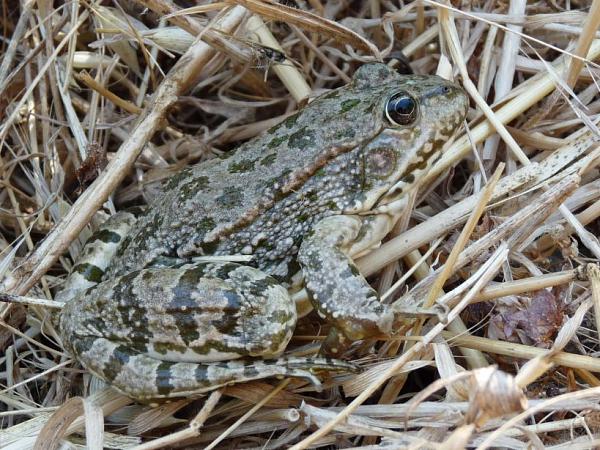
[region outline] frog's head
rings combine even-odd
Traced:
[[[371,105],[371,114],[377,115],[374,121],[379,124],[380,129],[370,141],[363,143],[361,150],[363,180],[361,194],[349,212],[358,212],[370,209],[387,193],[396,198],[411,188],[433,164],[440,157],[443,146],[462,124],[467,113],[468,99],[463,90],[455,84],[437,76],[398,75],[382,64],[362,66],[356,73],[352,83],[357,90],[372,90]]]

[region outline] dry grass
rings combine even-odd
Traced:
[[[299,1],[288,6],[263,0],[227,0],[183,10],[163,0],[128,3],[69,3],[58,7],[44,2],[3,2],[0,75],[1,273],[5,303],[0,303],[0,447],[5,448],[57,448],[63,440],[89,448],[353,448],[478,448],[499,447],[590,448],[600,444],[600,363],[598,359],[600,318],[600,224],[599,133],[600,94],[600,1],[462,2],[460,8],[431,0],[398,3],[386,1],[344,2]],[[365,369],[359,374],[325,379],[323,393],[299,380],[268,380],[229,387],[197,400],[186,399],[156,407],[138,405],[83,373],[63,350],[49,317],[61,304],[51,301],[91,230],[116,210],[152,199],[157,183],[187,165],[211,158],[278,123],[313,95],[346,83],[360,63],[395,57],[402,49],[416,73],[438,73],[460,82],[472,98],[468,124],[425,180],[413,204],[381,247],[356,261],[381,294],[406,319],[393,337],[355,345],[347,356]],[[327,330],[312,314],[300,322],[290,349],[299,354],[314,352]],[[294,294],[300,310],[308,309],[305,291]]]

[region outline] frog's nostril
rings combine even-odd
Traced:
[[[451,87],[447,85],[443,85],[438,87],[434,90],[434,95],[445,96],[449,95],[451,92]]]

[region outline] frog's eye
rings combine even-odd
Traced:
[[[385,106],[385,114],[390,123],[394,125],[409,125],[413,123],[417,116],[417,103],[414,98],[405,92],[398,92],[389,98]]]

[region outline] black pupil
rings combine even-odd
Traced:
[[[399,93],[390,98],[386,106],[388,118],[392,121],[400,125],[406,125],[411,123],[415,120],[416,104],[414,99],[407,94],[403,93]]]
[[[414,102],[411,98],[407,97],[403,97],[396,101],[393,106],[396,113],[407,115],[411,114],[411,113],[414,108]]]

